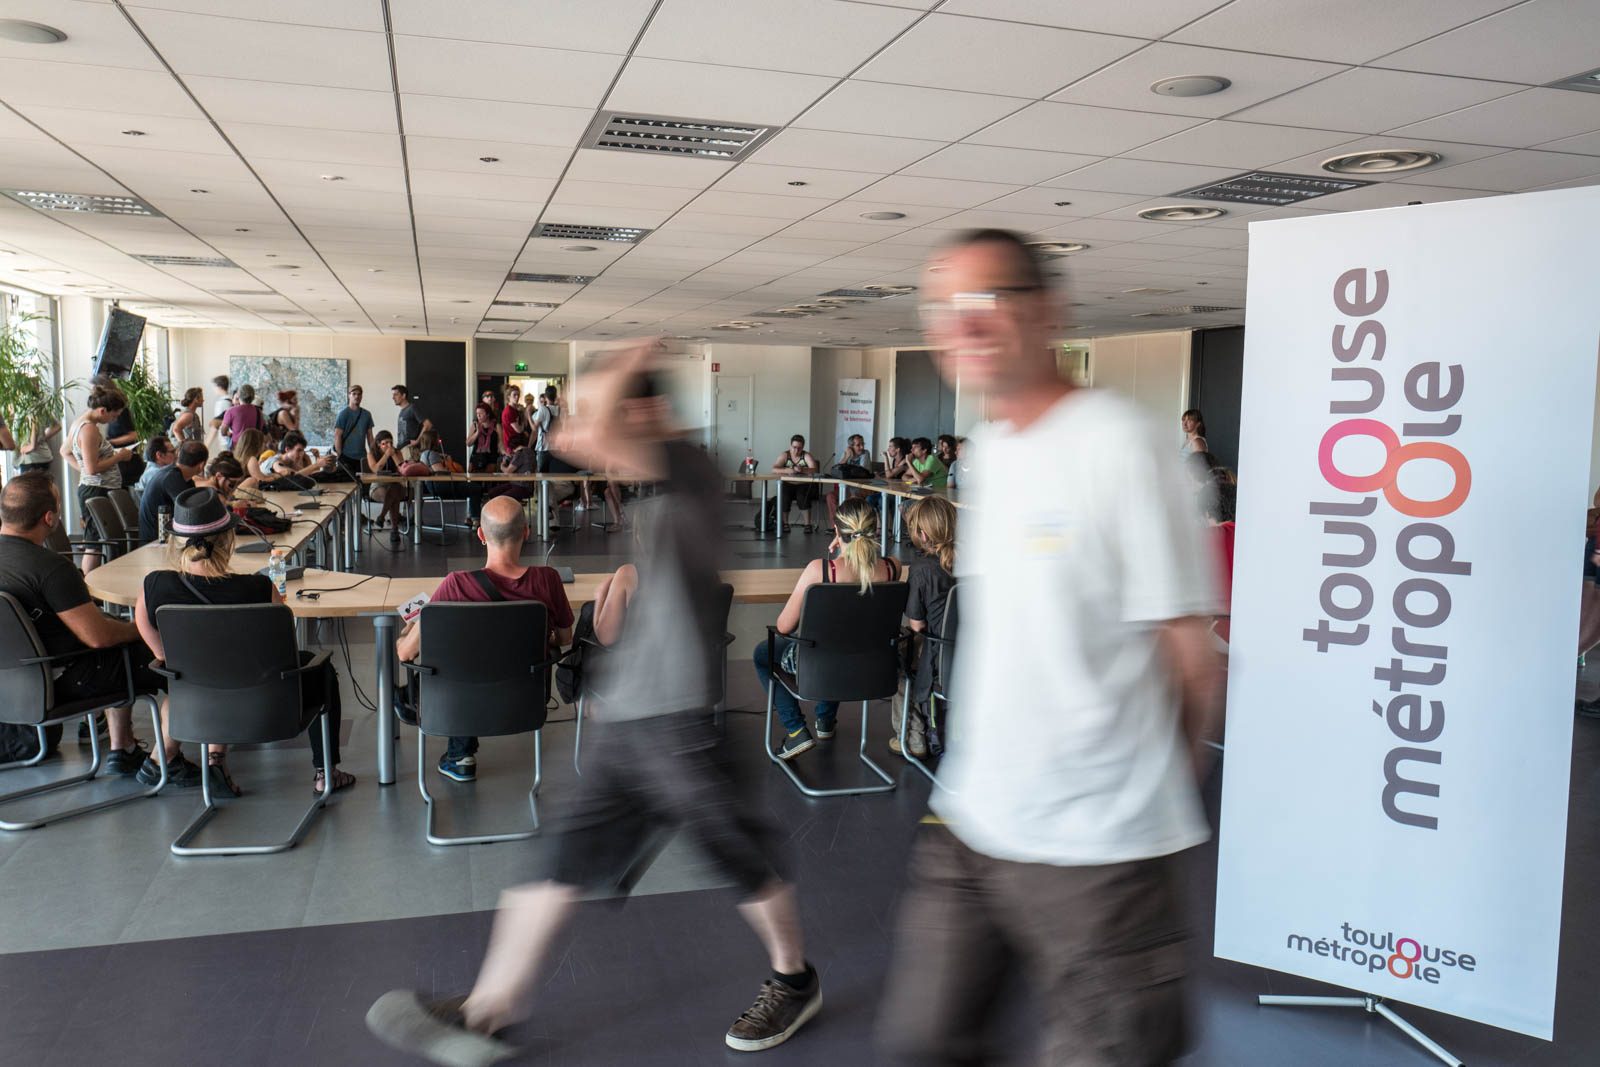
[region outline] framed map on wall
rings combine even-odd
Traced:
[[[229,375],[235,389],[244,384],[252,385],[264,414],[270,415],[278,406],[276,394],[284,390],[295,390],[300,408],[300,427],[311,445],[331,446],[335,419],[339,410],[346,405],[349,379],[349,360],[317,357],[230,356]]]

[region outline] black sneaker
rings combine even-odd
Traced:
[[[787,735],[783,744],[777,754],[780,759],[789,760],[813,747],[815,742],[808,728],[802,726],[797,732]]]
[[[80,746],[89,746],[91,742],[89,721],[80,719],[78,731],[78,742]],[[108,726],[103,714],[98,714],[93,717],[95,730],[104,741],[108,736]]]
[[[727,1032],[725,1040],[727,1046],[738,1051],[760,1051],[783,1043],[816,1014],[822,1005],[819,980],[813,969],[808,989],[797,989],[774,979],[764,981],[753,1005],[740,1016]]]
[[[105,759],[105,768],[109,772],[126,776],[138,773],[149,757],[149,752],[136,741],[132,750],[113,750]]]
[[[821,719],[816,719],[816,737],[820,740],[826,740],[830,739],[835,735],[837,728],[837,719],[832,719],[825,721]]]
[[[440,757],[437,767],[440,774],[454,781],[463,783],[475,781],[476,773],[476,760],[474,755],[467,755],[457,758],[452,758],[446,753]]]
[[[516,1048],[491,1036],[467,1028],[460,1009],[464,996],[428,1004],[415,991],[395,990],[381,996],[367,1012],[365,1022],[369,1032],[391,1048],[449,1067],[486,1067],[517,1055]]]
[[[167,764],[168,774],[167,785],[183,788],[197,787],[201,784],[202,771],[198,765],[185,759],[181,754],[169,759]],[[135,776],[140,783],[150,786],[156,785],[160,780],[160,768],[156,760],[152,757],[146,759]]]

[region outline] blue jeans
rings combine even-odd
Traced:
[[[771,684],[773,704],[779,715],[787,732],[792,735],[805,728],[805,720],[796,698],[781,683]],[[764,640],[755,647],[753,658],[756,671],[764,687],[771,683],[771,665],[768,658],[767,644]],[[836,720],[838,702],[820,701],[815,704],[814,713],[818,724],[831,730]],[[785,649],[794,643],[788,639],[780,636],[775,641],[776,652],[781,659]]]

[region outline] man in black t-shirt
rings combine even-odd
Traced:
[[[141,544],[149,544],[157,539],[159,532],[159,514],[163,507],[171,508],[179,494],[193,486],[193,479],[203,471],[208,459],[208,448],[200,441],[186,441],[178,450],[176,463],[152,479],[141,497],[139,511],[139,538]]]
[[[94,605],[81,573],[65,557],[43,546],[49,534],[61,521],[59,495],[52,480],[40,473],[15,477],[0,492],[0,590],[15,598],[31,621],[48,656],[94,649],[93,653],[50,665],[57,672],[53,694],[58,705],[100,694],[125,690],[127,682],[121,645],[130,645],[134,692],[151,695],[161,689],[161,679],[147,668],[152,656],[133,623],[111,619]],[[105,764],[108,770],[125,776],[137,773],[149,754],[133,737],[130,705],[106,711],[111,750]],[[182,785],[198,784],[198,768],[191,768],[191,780],[169,767],[169,781]]]

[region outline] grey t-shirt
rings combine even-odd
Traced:
[[[397,447],[402,447],[418,438],[422,430],[423,418],[418,414],[414,403],[409,403],[400,409],[397,418]]]
[[[598,717],[611,720],[631,720],[711,707],[720,684],[720,649],[724,628],[717,563],[721,546],[720,478],[702,451],[680,440],[663,444],[666,476],[656,495],[635,508],[635,520],[646,532],[637,557],[638,587],[630,601],[622,637],[615,647],[618,654],[603,657],[597,690],[604,698]]]

